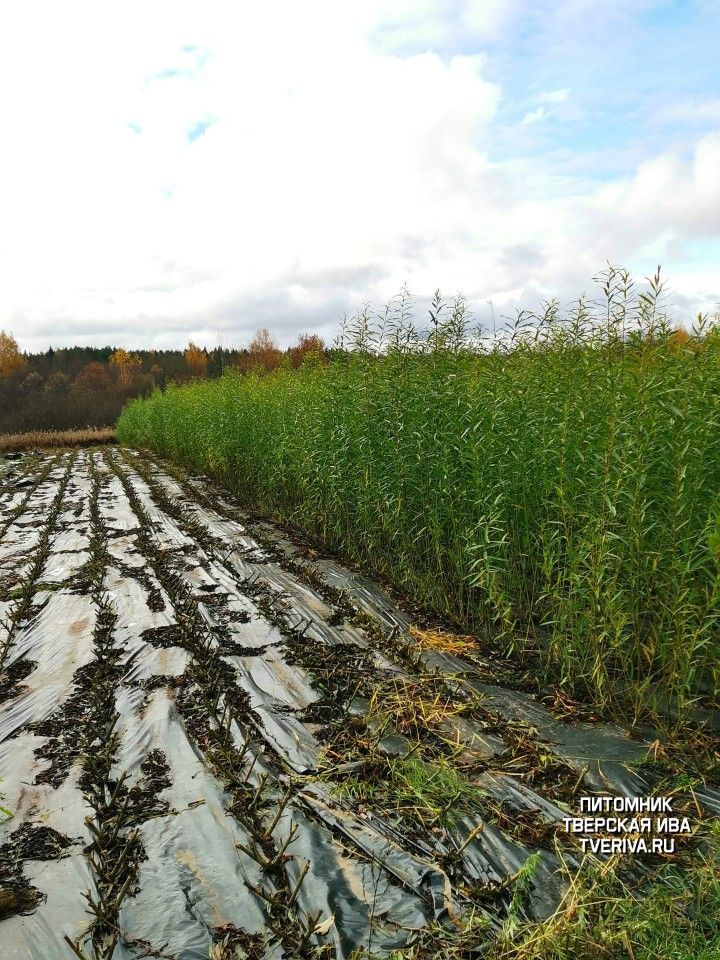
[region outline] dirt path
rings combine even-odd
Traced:
[[[400,947],[420,928],[461,924],[475,909],[480,944],[514,911],[533,918],[550,914],[563,894],[558,823],[580,792],[646,793],[653,787],[653,773],[641,765],[648,748],[614,727],[564,721],[511,679],[508,666],[449,643],[419,643],[408,619],[376,585],[290,542],[278,529],[246,519],[227,494],[129,451],[95,449],[20,458],[8,465],[0,494],[0,937],[2,960],[165,957],[180,960],[328,956],[348,959],[358,948],[382,953]],[[468,791],[431,784],[435,806],[421,802],[429,762],[459,773]],[[694,793],[708,813],[720,813],[719,792],[709,786]],[[415,805],[401,788],[414,774]],[[513,898],[519,874],[524,895]]]

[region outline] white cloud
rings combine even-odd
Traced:
[[[717,175],[720,164],[720,132],[703,136],[690,152],[671,151],[642,163],[632,178],[608,185],[597,194],[596,207],[606,223],[612,220],[624,225],[631,243],[640,243],[643,237],[656,236],[667,230],[672,230],[686,237],[711,237],[720,235],[720,180]]]
[[[518,17],[523,5],[521,0],[452,0],[442,5],[432,0],[365,0],[361,5],[369,25],[372,38],[383,48],[413,50],[446,47],[459,37],[476,42],[485,42],[499,39],[505,29]]]
[[[720,99],[708,99],[699,101],[689,100],[664,105],[657,112],[654,119],[658,122],[673,122],[685,124],[690,123],[708,123],[715,124],[720,123]]]
[[[540,94],[537,99],[543,102],[557,104],[567,102],[571,92],[570,88],[564,88],[551,91],[548,91]]]
[[[520,122],[525,125],[537,122],[544,119],[548,116],[548,111],[543,107],[539,107],[534,110],[527,113],[523,116]]]
[[[551,173],[531,155],[513,163],[491,160],[501,87],[490,81],[487,56],[476,53],[440,57],[436,52],[383,53],[368,40],[381,25],[427,32],[430,48],[441,27],[423,19],[436,5],[314,1],[236,5],[226,2],[141,4],[132,0],[113,10],[90,2],[15,5],[5,16],[0,43],[0,85],[14,93],[0,102],[0,264],[0,326],[11,327],[26,349],[73,341],[180,344],[191,335],[209,345],[220,330],[226,345],[243,339],[257,325],[277,325],[287,341],[298,330],[329,324],[349,305],[394,294],[405,281],[420,295],[438,286],[498,302],[541,289],[551,276],[561,290],[576,293],[604,260],[630,256],[659,233],[655,220],[679,239],[718,227],[711,208],[717,197],[718,142],[703,139],[690,160],[669,154],[651,159],[631,177],[591,192],[562,177],[551,196],[543,186]],[[459,3],[455,19],[482,36],[499,36],[521,5]],[[563,104],[570,88],[556,88],[538,95],[540,104]],[[525,126],[548,115],[541,105],[522,118]]]
[[[521,5],[517,0],[468,0],[461,4],[460,16],[463,27],[483,39],[496,39],[500,37],[503,31],[520,13]]]

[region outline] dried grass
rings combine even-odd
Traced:
[[[428,733],[443,735],[452,719],[472,708],[472,703],[456,700],[444,686],[434,678],[393,677],[376,688],[370,700],[369,716],[383,718],[401,734],[422,740]]]
[[[469,656],[477,652],[477,645],[475,637],[468,635],[459,635],[436,630],[425,630],[412,626],[409,631],[409,635],[418,642],[421,647],[456,656]]]
[[[19,451],[37,448],[82,446],[98,444],[106,444],[114,442],[115,436],[114,428],[87,428],[82,429],[63,431],[33,431],[25,433],[0,435],[0,451]]]

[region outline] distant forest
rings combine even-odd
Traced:
[[[0,333],[0,434],[39,430],[61,430],[94,426],[112,426],[127,400],[164,388],[171,382],[181,383],[194,379],[215,379],[231,367],[245,374],[253,370],[268,371],[280,366],[300,366],[310,354],[322,359],[327,355],[323,342],[316,335],[301,335],[296,345],[283,352],[279,350],[268,330],[257,331],[247,349],[205,349],[190,343],[185,350],[139,350],[131,352],[117,347],[89,347],[51,348],[41,353],[21,353],[14,337],[4,331]]]

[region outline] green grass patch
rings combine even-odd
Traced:
[[[704,852],[688,863],[663,865],[650,882],[639,887],[625,884],[613,864],[592,864],[573,877],[569,892],[553,917],[545,923],[526,926],[515,938],[502,937],[489,956],[494,960],[574,960],[578,957],[617,960],[717,960],[720,956],[720,824],[714,822],[707,833]]]
[[[405,758],[396,757],[375,758],[371,770],[366,770],[356,778],[348,777],[334,788],[335,795],[356,805],[370,806],[410,818],[415,822],[436,822],[443,825],[451,824],[454,814],[480,810],[482,790],[467,782],[444,757],[428,762],[417,755]]]

